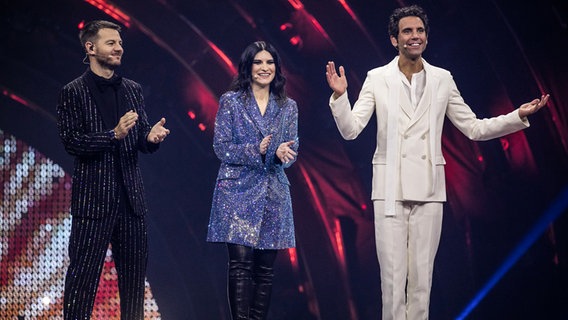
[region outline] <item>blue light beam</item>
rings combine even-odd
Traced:
[[[533,228],[517,246],[507,258],[498,270],[494,274],[486,284],[471,301],[456,319],[457,320],[464,320],[471,312],[497,283],[511,268],[546,229],[548,226],[568,208],[568,187],[566,187],[555,200],[541,218],[537,222]]]

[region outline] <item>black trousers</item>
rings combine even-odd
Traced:
[[[112,247],[112,255],[117,271],[120,300],[121,320],[144,320],[144,301],[145,279],[148,255],[147,236],[147,230],[144,216],[135,216],[124,193],[121,194],[118,211],[107,217],[100,219],[91,219],[73,216],[68,250],[70,261],[65,280],[64,304],[63,311],[65,320],[86,320],[91,318],[100,277],[109,243]]]

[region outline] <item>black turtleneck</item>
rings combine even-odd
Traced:
[[[91,90],[93,95],[96,95],[95,101],[101,101],[99,108],[101,112],[112,115],[112,123],[106,124],[109,128],[114,128],[118,123],[119,118],[124,114],[119,105],[119,89],[122,82],[122,77],[116,76],[115,74],[109,79],[104,78],[97,75],[89,69],[88,73],[96,85],[97,89]],[[120,163],[120,153],[118,148],[114,148],[113,153],[116,160],[115,162],[115,169],[118,179],[118,186],[120,190],[119,192],[122,200],[120,201],[121,205],[129,202],[124,185]],[[114,140],[116,144],[118,140]]]
[[[101,110],[101,112],[104,112],[113,116],[113,123],[106,124],[110,128],[114,128],[117,124],[120,117],[122,116],[118,101],[118,91],[122,81],[122,77],[114,75],[109,79],[104,78],[97,75],[91,70],[89,70],[89,75],[92,77],[98,89],[91,93],[98,96],[101,99],[95,99],[102,102],[102,105],[98,106]]]

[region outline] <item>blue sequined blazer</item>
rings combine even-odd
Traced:
[[[115,127],[114,116],[98,106],[101,102],[90,93],[98,89],[88,71],[62,88],[57,106],[58,124],[59,134],[66,151],[74,157],[74,169],[72,181],[71,215],[92,218],[102,218],[118,208],[118,181],[121,172],[128,197],[136,215],[143,215],[147,213],[147,209],[142,178],[138,162],[138,152],[150,153],[156,150],[159,145],[146,142],[146,138],[151,129],[144,108],[144,102],[141,86],[134,81],[124,78],[117,92],[120,116],[129,110],[135,110],[139,116],[137,123],[123,140],[114,140],[111,130]]]
[[[213,148],[221,163],[214,191],[207,240],[211,242],[225,242],[245,245],[262,249],[282,249],[296,246],[289,182],[284,170],[296,160],[283,164],[275,154],[276,150],[281,143],[292,140],[296,141],[292,148],[297,151],[298,145],[297,133],[298,119],[298,109],[295,101],[289,98],[279,103],[271,93],[264,116],[262,115],[251,92],[246,93],[229,91],[221,96],[215,126]],[[259,146],[262,139],[269,134],[273,135],[265,157],[261,156]]]

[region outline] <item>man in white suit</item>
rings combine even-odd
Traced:
[[[396,9],[390,17],[389,32],[391,43],[400,52],[389,64],[369,71],[358,98],[352,109],[348,98],[344,67],[340,66],[338,75],[334,62],[330,61],[325,68],[328,83],[333,92],[329,104],[339,131],[345,140],[355,139],[365,127],[374,111],[377,118],[377,146],[373,158],[372,198],[374,205],[375,238],[381,277],[382,305],[382,319],[428,319],[430,292],[433,267],[441,233],[443,204],[446,198],[444,167],[445,161],[442,154],[441,137],[445,114],[464,135],[473,140],[486,140],[509,134],[528,127],[527,116],[537,111],[547,103],[549,96],[545,95],[521,106],[511,113],[488,119],[478,119],[470,108],[463,100],[450,73],[446,70],[428,64],[421,56],[427,46],[428,30],[428,19],[423,9],[417,6]]]

